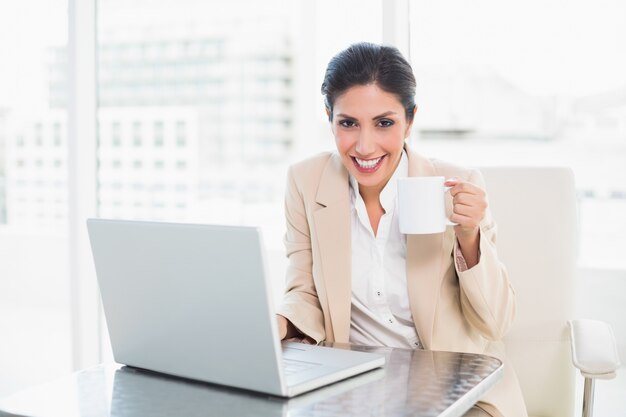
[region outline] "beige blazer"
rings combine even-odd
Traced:
[[[515,314],[515,296],[505,268],[498,259],[495,245],[496,227],[488,210],[481,226],[479,263],[469,270],[458,272],[453,258],[457,243],[453,229],[449,227],[445,233],[426,235],[408,235],[406,260],[408,291],[412,315],[418,335],[426,349],[483,353],[500,358],[505,364],[503,380],[487,393],[478,405],[491,414],[514,417],[527,415],[515,373],[506,359],[502,340]],[[317,341],[349,342],[351,306],[351,211],[348,173],[337,154],[324,153],[289,167],[285,209],[287,228],[285,239],[286,252],[289,259],[286,275],[286,293],[278,313],[288,318],[299,330]],[[479,172],[422,157],[406,146],[409,165],[409,176],[455,176],[484,188],[484,182]],[[451,211],[451,202],[448,196],[447,209]]]

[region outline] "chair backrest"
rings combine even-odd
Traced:
[[[576,267],[578,229],[577,204],[572,169],[561,167],[481,167],[481,171],[485,178],[490,207],[498,227],[497,245],[499,256],[506,266],[516,292],[517,308],[515,321],[505,340],[508,356],[512,362],[518,375],[529,415],[551,417],[572,417],[574,405],[575,380],[566,321],[574,318],[577,282]]]

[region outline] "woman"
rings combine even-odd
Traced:
[[[336,55],[329,63],[322,86],[326,110],[337,147],[337,153],[324,153],[294,165],[289,170],[285,205],[287,225],[285,244],[289,261],[286,292],[277,316],[280,338],[306,343],[335,342],[485,353],[499,358],[505,362],[505,375],[502,381],[477,405],[490,415],[521,416],[526,413],[514,371],[505,359],[501,340],[513,319],[515,308],[514,294],[505,269],[498,259],[494,243],[496,230],[488,208],[482,177],[479,172],[419,156],[406,143],[417,107],[414,101],[416,82],[410,66],[396,48],[362,43],[353,45]],[[458,224],[444,233],[425,235],[403,235],[399,233],[396,206],[396,180],[408,176],[444,176],[450,189],[450,220]]]

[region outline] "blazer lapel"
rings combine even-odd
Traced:
[[[322,175],[316,197],[316,201],[319,207],[314,213],[315,228],[320,256],[316,261],[321,261],[321,266],[332,326],[332,336],[327,334],[327,340],[338,342],[348,342],[349,336],[351,305],[351,237],[350,214],[350,199],[348,174],[338,157],[333,154]]]
[[[407,251],[406,258],[407,282],[411,311],[418,334],[423,345],[429,349],[431,345],[435,315],[441,282],[443,277],[441,272],[443,237],[443,233],[416,235],[407,235]],[[431,161],[412,151],[409,147],[405,146],[409,163],[409,176],[435,176],[437,173]]]

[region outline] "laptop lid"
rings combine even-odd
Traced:
[[[376,354],[308,345],[283,343],[279,343],[265,266],[259,229],[251,227],[202,225],[96,219],[88,221],[89,235],[115,360],[121,363],[164,373],[282,396],[290,397],[384,365],[384,357]]]
[[[87,223],[101,295],[115,360],[120,363],[174,375],[280,395],[286,394],[279,366],[280,347],[263,258],[259,229],[251,227],[182,224],[136,221],[89,219]]]

